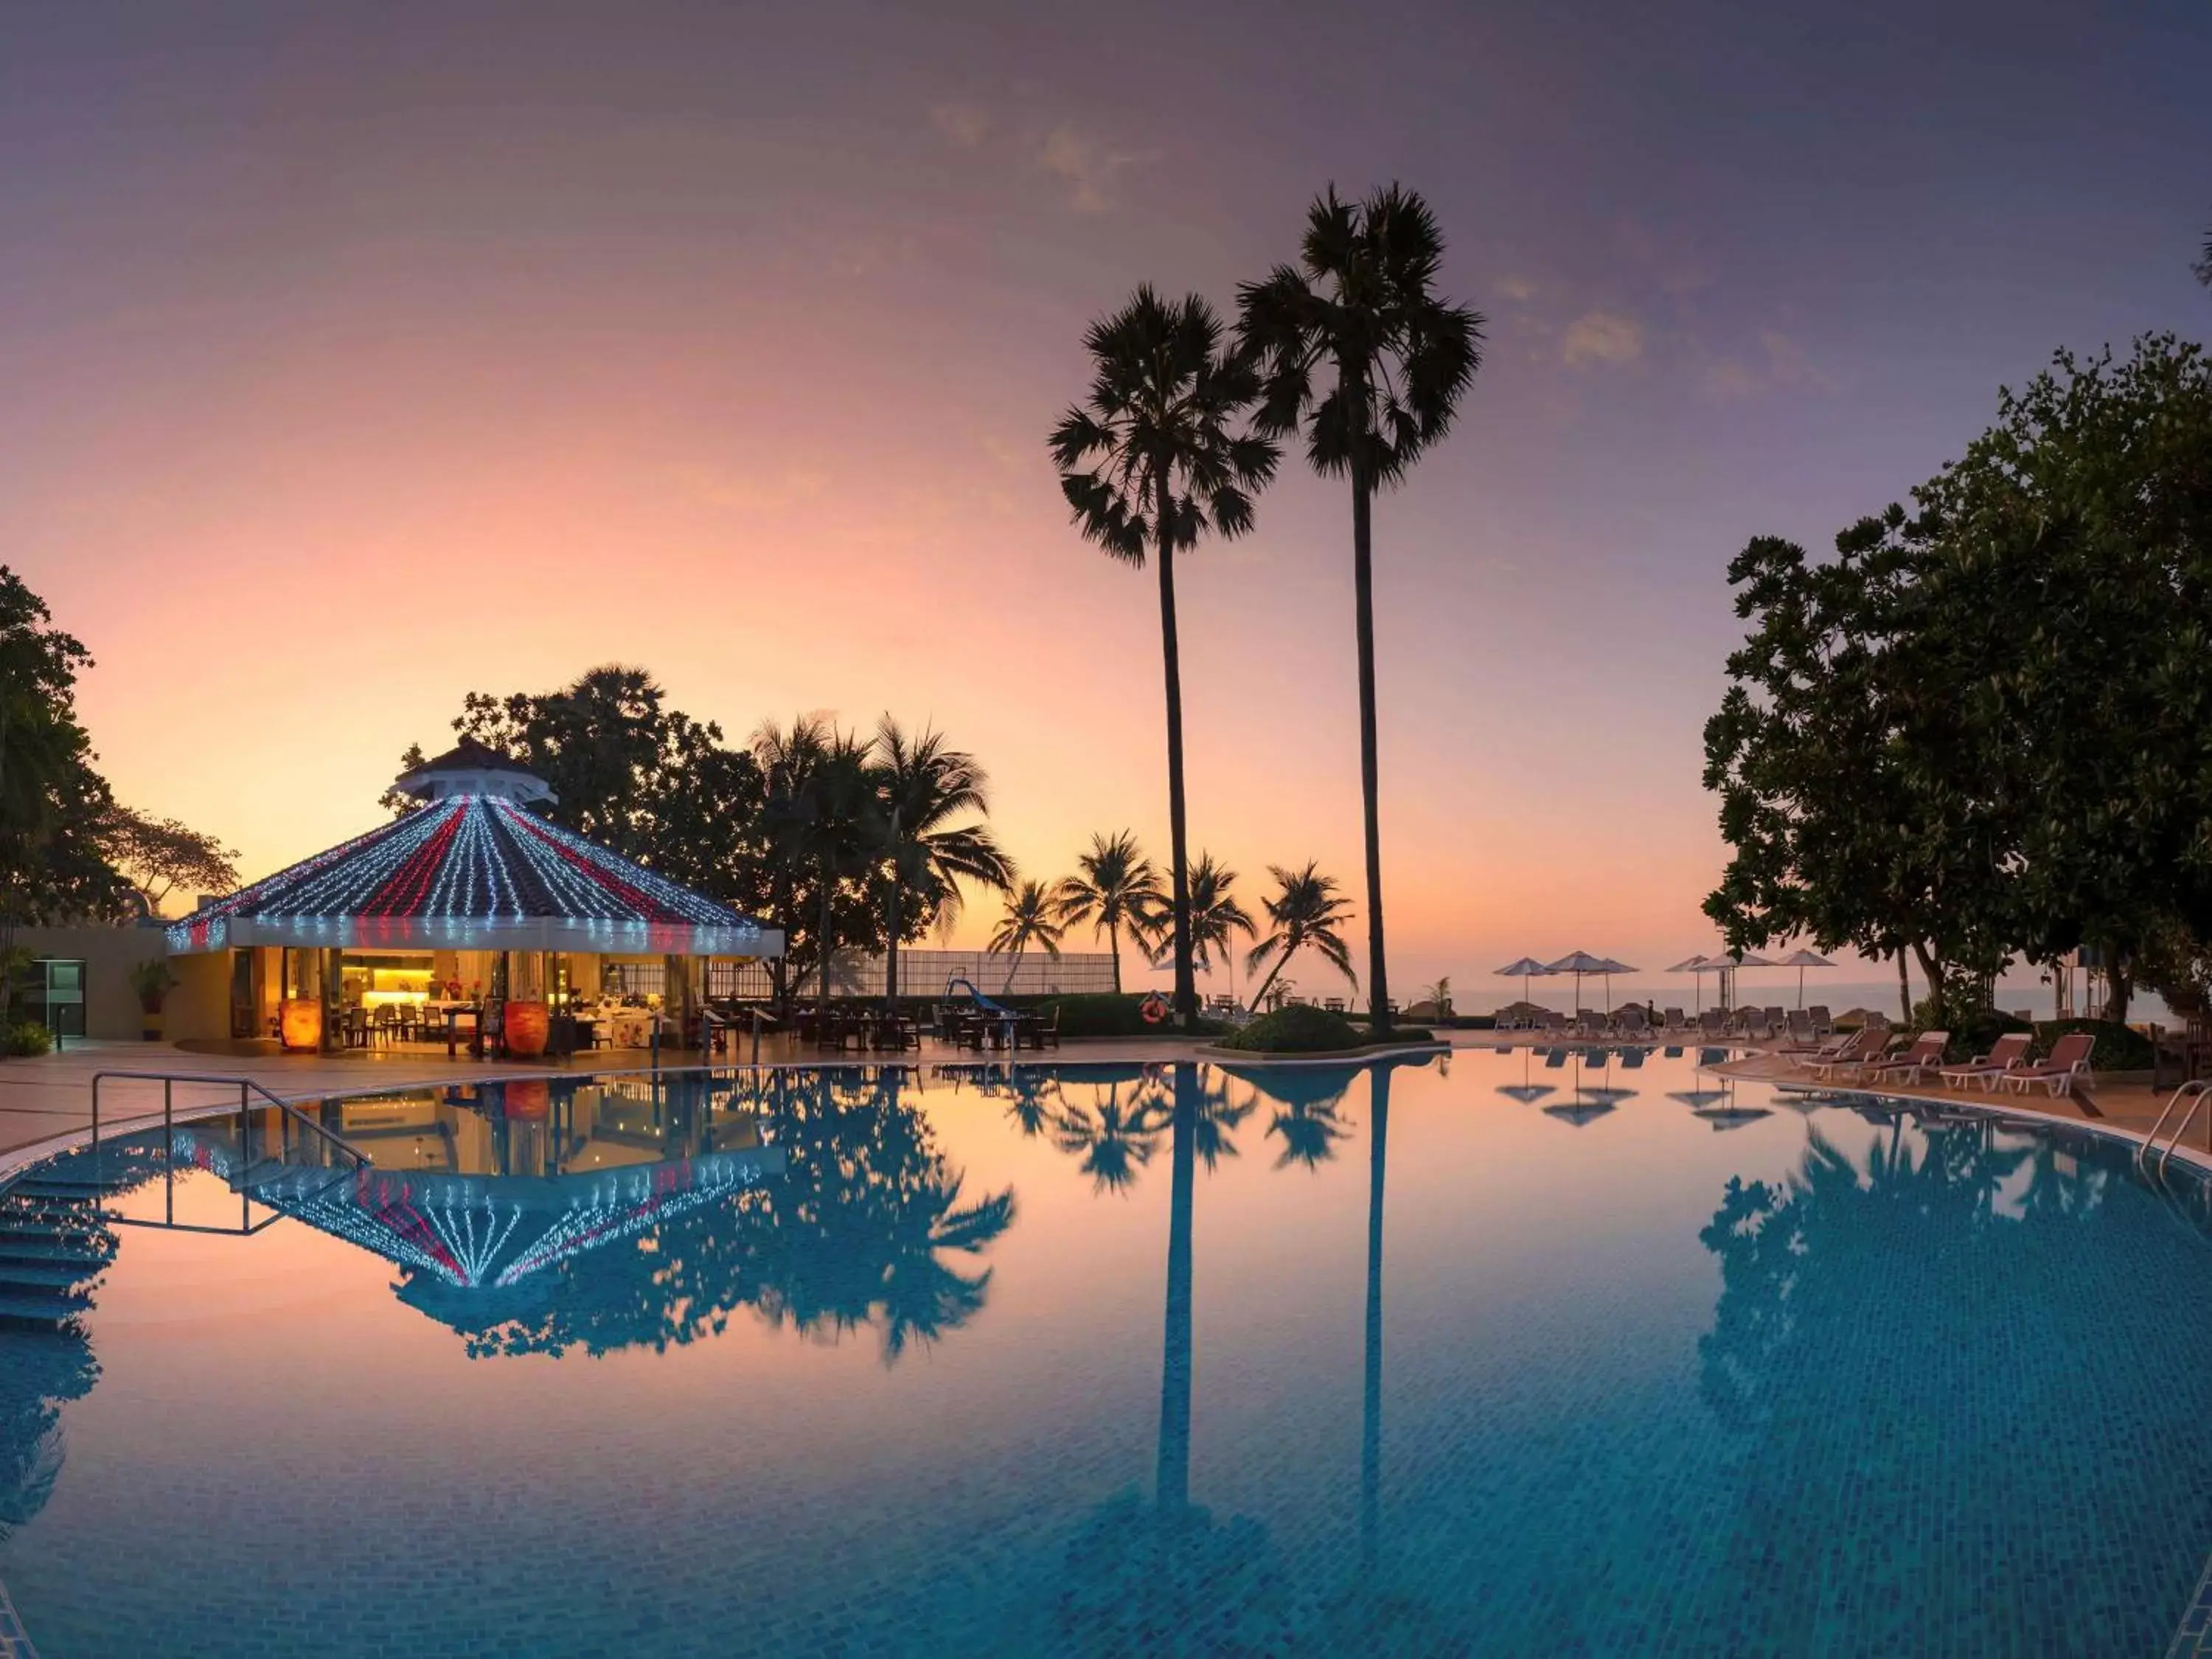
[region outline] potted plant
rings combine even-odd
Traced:
[[[148,1041],[159,1041],[162,1034],[162,1009],[167,994],[179,984],[165,959],[155,957],[137,963],[129,972],[130,983],[142,1006],[142,1037]]]

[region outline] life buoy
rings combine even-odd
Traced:
[[[1158,994],[1155,992],[1147,995],[1140,1004],[1139,1013],[1147,1024],[1158,1024],[1166,1021],[1170,1012],[1170,1004]]]

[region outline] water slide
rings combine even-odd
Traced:
[[[1014,1012],[1010,1007],[984,995],[965,977],[954,977],[948,980],[944,995],[950,999],[957,988],[963,989],[976,1006],[994,1015],[1011,1017]]]

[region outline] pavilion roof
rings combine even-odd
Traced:
[[[781,934],[533,813],[506,793],[451,793],[204,908],[167,930],[172,954],[251,945],[372,949],[486,949],[760,957],[781,954]]]

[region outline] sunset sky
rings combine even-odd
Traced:
[[[637,662],[734,738],[802,709],[936,721],[993,770],[998,830],[1029,874],[1062,874],[1092,831],[1127,827],[1166,851],[1157,592],[1070,529],[1042,440],[1085,381],[1082,329],[1141,281],[1231,304],[1237,283],[1291,255],[1310,197],[1401,179],[1428,196],[1449,237],[1444,288],[1489,315],[1489,352],[1452,438],[1376,511],[1384,830],[1396,987],[1449,973],[1486,996],[1497,963],[1582,947],[1653,965],[1713,945],[1697,908],[1723,858],[1698,772],[1735,623],[1723,569],[1751,534],[1818,545],[1938,468],[2056,349],[2212,331],[2212,300],[2189,271],[2212,214],[2212,6],[2164,3],[1556,0],[1497,5],[120,5],[77,0],[0,12],[0,551],[96,653],[81,705],[119,796],[224,836],[256,876],[366,827],[407,743],[441,739],[466,690],[547,690],[601,661]],[[1181,567],[1191,835],[1262,888],[1265,866],[1316,859],[1357,889],[1360,850],[1347,495],[1290,466],[1243,542],[1204,545]]]

